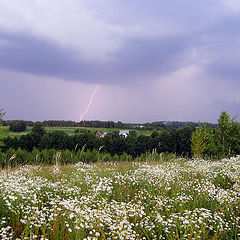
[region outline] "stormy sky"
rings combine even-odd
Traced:
[[[99,86],[88,112],[84,117],[85,120],[107,120],[142,123],[161,120],[198,121],[216,122],[222,110],[229,112],[231,116],[239,115],[240,105],[240,0],[204,0],[200,1],[184,0],[74,0],[0,0],[0,107],[7,111],[6,119],[45,120],[54,119],[79,121],[81,116],[85,112],[94,89]]]

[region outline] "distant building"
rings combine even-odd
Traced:
[[[96,131],[95,135],[101,138],[103,138],[110,132],[107,131],[103,133],[99,132],[101,131]]]
[[[100,137],[101,136],[101,132],[100,131],[96,131],[95,134],[96,136]]]
[[[125,137],[126,138],[129,134],[129,130],[120,130],[119,133],[119,135],[121,135]]]
[[[103,138],[108,134],[110,133],[107,131],[100,135],[101,138]]]

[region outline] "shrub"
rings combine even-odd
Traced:
[[[22,132],[26,130],[27,129],[27,125],[25,121],[21,121],[15,120],[17,121],[12,121],[9,129],[11,131],[18,132]]]

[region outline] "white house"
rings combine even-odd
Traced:
[[[121,135],[125,137],[126,138],[129,134],[129,130],[120,130],[119,133],[119,135]]]

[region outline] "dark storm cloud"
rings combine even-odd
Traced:
[[[62,49],[58,47],[54,44],[52,42],[31,37],[15,35],[0,33],[0,40],[3,40],[9,43],[0,45],[0,68],[4,70],[6,69],[9,70],[18,71],[24,73],[29,73],[39,75],[57,77],[68,79],[68,78],[73,79],[73,78],[86,77],[89,72],[91,77],[92,72],[89,70],[93,69],[91,65],[87,62],[81,62],[76,59],[74,52],[68,49]]]
[[[129,79],[133,79],[134,82],[137,79],[146,79],[147,76],[152,78],[161,75],[163,75],[177,69],[180,65],[184,56],[184,53],[189,43],[187,40],[180,36],[175,36],[173,37],[160,38],[148,39],[134,39],[129,41],[122,50],[118,52],[115,56],[117,60],[116,63],[111,66],[111,70],[113,70],[113,74],[116,72],[121,76],[127,77]]]
[[[0,33],[0,39],[8,43],[0,45],[0,68],[9,70],[38,75],[48,76],[62,78],[66,80],[75,80],[92,83],[97,82],[111,84],[118,84],[138,81],[147,77],[153,77],[159,74],[164,74],[177,68],[180,64],[186,47],[191,44],[187,40],[180,36],[169,37],[165,38],[155,38],[131,39],[118,51],[112,56],[113,60],[108,62],[101,63],[87,60],[76,55],[73,50],[61,48],[49,41],[39,39],[30,37]]]
[[[20,23],[11,18],[11,11],[2,13],[2,22],[0,26],[0,69],[65,79],[69,81],[78,81],[92,83],[103,83],[116,85],[130,83],[136,84],[138,81],[155,79],[192,64],[205,68],[213,76],[228,76],[235,79],[239,74],[239,56],[236,50],[240,47],[239,32],[240,19],[238,14],[224,14],[224,0],[220,2],[215,0],[207,1],[178,0],[164,1],[125,1],[117,2],[105,0],[103,5],[82,3],[72,0],[70,5],[64,2],[56,8],[58,13],[64,12],[64,6],[71,13],[76,13],[76,8],[83,9],[84,14],[75,14],[76,19],[66,18],[65,20],[57,15],[50,15],[55,12],[56,4],[43,2],[39,3],[39,9],[48,9],[46,17],[41,19],[42,25],[37,24],[40,16],[37,8],[31,5],[23,7],[18,3],[19,16],[17,15]],[[0,6],[10,9],[7,3],[0,3]],[[199,53],[195,57],[191,55],[191,51]],[[28,16],[34,23],[29,25]],[[4,22],[4,17],[9,17],[9,21]],[[102,54],[107,56],[102,59],[98,56]],[[98,14],[92,14],[91,10],[95,10]],[[72,21],[77,19],[80,25]],[[2,29],[9,24],[9,29]],[[35,10],[36,15],[30,13]],[[135,32],[134,28],[141,29]],[[128,22],[131,26],[128,30]],[[87,21],[85,26],[83,21]]]

